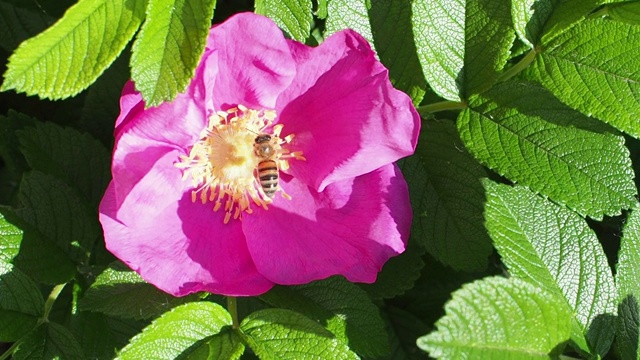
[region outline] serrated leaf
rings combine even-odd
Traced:
[[[483,210],[485,201],[484,190],[479,180],[489,174],[464,148],[453,123],[449,121],[429,121],[423,124],[424,128],[412,161],[417,162],[416,166],[423,169],[423,174],[413,172],[406,174],[411,190],[417,190],[410,185],[414,182],[424,182],[422,191],[411,194],[418,198],[412,201],[414,209],[414,226],[419,228],[418,239],[431,255],[443,263],[458,271],[481,271],[487,268],[488,258],[493,248],[484,226]]]
[[[605,6],[606,13],[611,19],[637,25],[640,24],[640,2],[634,1],[628,1],[626,2],[616,3]]]
[[[511,12],[515,31],[521,41],[528,45],[531,50],[538,43],[543,31],[544,25],[554,10],[554,5],[558,2],[555,0],[511,0]]]
[[[158,105],[164,101],[173,99],[177,94],[185,89],[194,75],[197,66],[204,49],[215,6],[217,0],[154,0],[149,3],[146,12],[147,19],[143,25],[134,44],[131,62],[131,73],[133,81],[145,100],[147,107]]]
[[[4,262],[8,263],[12,261],[14,257],[18,254],[23,236],[23,231],[7,220],[2,212],[0,208],[0,263]]]
[[[223,328],[231,325],[231,315],[219,305],[211,302],[193,302],[179,306],[164,314],[147,327],[138,335],[119,353],[117,359],[125,360],[129,359],[134,360],[144,359],[149,360],[163,359],[172,360],[179,356],[186,357],[195,350],[193,346],[203,340],[220,333]]]
[[[328,7],[328,15],[326,23],[325,36],[344,29],[353,29],[365,37],[375,48],[380,60],[389,69],[389,76],[394,87],[403,91],[411,97],[416,106],[423,100],[427,84],[421,73],[421,66],[417,56],[417,52],[412,32],[410,0],[351,0],[349,1],[330,1]]]
[[[85,201],[77,193],[61,180],[38,171],[33,171],[23,177],[21,184],[20,191],[14,212],[18,217],[37,230],[49,240],[53,242],[73,260],[79,263],[87,260],[88,255],[94,242],[100,234],[100,229],[94,212],[87,206]]]
[[[638,265],[640,262],[640,210],[634,210],[628,217],[623,232],[618,259],[616,275],[616,282],[618,293],[618,318],[616,331],[618,347],[623,359],[637,359],[639,355],[638,349],[640,342],[639,338],[640,322],[640,269]]]
[[[255,12],[270,18],[282,29],[294,39],[303,42],[308,38],[313,21],[312,0],[255,0]]]
[[[602,3],[608,2],[601,0],[583,0],[577,1],[567,0],[553,1],[553,10],[545,21],[545,25],[543,29],[540,44],[546,46],[552,39],[568,30],[577,23],[582,20],[597,7]]]
[[[194,295],[178,298],[163,292],[145,281],[136,273],[120,263],[115,263],[101,273],[79,301],[80,310],[96,311],[111,316],[128,319],[148,319],[159,315],[174,307],[197,299],[199,295]]]
[[[364,290],[340,277],[334,277],[310,283],[305,285],[289,287],[277,286],[260,298],[275,307],[285,308],[296,311],[322,324],[338,338],[361,356],[375,358],[386,354],[390,351],[387,336],[378,308],[371,301]]]
[[[17,360],[63,359],[66,360],[82,360],[86,359],[80,346],[77,341],[67,328],[55,323],[49,322],[45,322],[33,331],[25,338],[22,341],[18,348],[13,355],[12,359]]]
[[[24,172],[29,168],[23,155],[19,150],[19,143],[17,133],[19,130],[32,125],[37,121],[33,118],[13,110],[9,110],[6,116],[0,115],[0,155],[3,159],[8,170],[19,180]]]
[[[580,23],[552,40],[538,56],[524,74],[528,78],[540,82],[565,104],[585,114],[598,118],[635,137],[640,137],[640,124],[637,120],[640,116],[640,27],[620,22],[601,20],[588,20]]]
[[[106,148],[101,143],[85,133],[81,133],[72,128],[64,128],[52,123],[37,122],[35,126],[23,129],[18,134],[21,149],[31,168],[56,177],[64,181],[69,185],[78,189],[96,209],[110,179],[110,155]]]
[[[83,0],[72,6],[58,22],[37,36],[22,43],[9,59],[1,90],[6,91],[11,89],[31,95],[37,95],[41,98],[60,99],[75,95],[90,85],[113,61],[124,48],[138,28],[143,18],[145,0]]]
[[[415,316],[409,312],[405,311],[393,306],[385,305],[385,317],[387,321],[387,330],[389,333],[392,350],[390,354],[382,358],[386,360],[425,359],[425,354],[417,346],[415,339],[424,334],[431,329]]]
[[[0,342],[12,342],[19,339],[35,327],[44,310],[44,301],[41,293],[37,285],[23,273],[16,269],[11,264],[0,261]]]
[[[8,52],[12,52],[21,42],[30,37],[36,35],[46,28],[55,20],[41,11],[36,11],[29,9],[22,8],[10,3],[0,2],[0,46]]]
[[[418,346],[435,358],[450,359],[549,359],[551,354],[559,354],[570,336],[571,312],[562,299],[553,293],[516,278],[507,279],[495,277],[474,282],[453,293],[452,298],[445,306],[446,315],[436,322],[437,331],[418,339]]]
[[[329,0],[318,0],[318,7],[316,13],[317,17],[321,19],[326,19],[326,18],[328,14],[328,4],[327,4]]]
[[[443,98],[455,101],[459,101],[490,88],[496,81],[510,54],[510,48],[514,38],[509,7],[501,2],[489,0],[412,0],[413,31],[420,61],[425,76],[432,89]]]
[[[252,313],[242,321],[240,328],[247,343],[261,360],[277,360],[322,359],[329,358],[337,360],[346,359],[358,359],[357,355],[349,350],[346,345],[334,337],[330,332],[314,321],[294,311],[281,309],[267,309]]]
[[[526,185],[559,203],[565,204],[579,213],[597,219],[602,219],[603,215],[617,215],[622,210],[634,206],[637,190],[633,182],[634,175],[628,150],[624,145],[624,138],[614,134],[605,126],[563,105],[540,86],[526,82],[510,81],[497,85],[482,96],[470,100],[469,108],[461,113],[458,120],[458,129],[465,146],[480,161],[514,182]]]
[[[240,358],[244,352],[245,347],[240,337],[228,327],[226,327],[219,333],[213,336],[207,341],[201,344],[198,344],[197,349],[183,359],[187,360],[198,360],[202,359],[213,360],[235,360]]]
[[[606,329],[612,329],[616,312],[615,294],[616,289],[606,256],[595,234],[589,227],[585,220],[575,213],[561,206],[544,199],[522,186],[512,187],[485,181],[487,192],[486,217],[486,226],[503,261],[509,269],[510,274],[553,292],[564,298],[580,325],[581,334],[574,334],[574,337],[586,337],[594,353],[604,355],[608,350],[614,334]]]

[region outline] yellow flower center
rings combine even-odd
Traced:
[[[219,112],[210,118],[208,125],[202,132],[199,139],[193,146],[188,155],[181,155],[175,166],[184,170],[183,179],[190,177],[194,188],[192,192],[192,202],[199,200],[203,203],[214,202],[213,210],[217,211],[221,209],[225,210],[224,224],[228,223],[231,218],[238,219],[243,212],[252,213],[251,202],[267,210],[275,191],[280,191],[284,198],[291,199],[278,185],[279,171],[286,171],[289,167],[289,159],[305,160],[300,151],[289,152],[288,146],[294,135],[290,134],[283,138],[279,137],[283,127],[280,123],[274,126],[271,133],[266,133],[266,129],[270,127],[277,114],[272,110],[253,110],[238,104],[238,107],[230,109],[225,112]]]

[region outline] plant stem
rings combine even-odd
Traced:
[[[502,82],[507,80],[511,78],[519,73],[531,64],[535,59],[537,55],[538,51],[534,48],[534,49],[530,50],[528,54],[519,62],[507,70],[498,77],[498,82]]]
[[[467,104],[462,102],[448,101],[439,102],[422,106],[417,108],[417,110],[422,117],[427,117],[433,113],[441,111],[462,109],[466,108]]]
[[[239,327],[238,317],[237,310],[237,298],[233,297],[227,297],[227,309],[231,315],[232,317],[232,328],[236,331]]]
[[[49,314],[54,303],[57,298],[65,286],[67,284],[58,284],[53,288],[46,301],[44,307],[44,313],[42,317],[41,322],[47,322]]]
[[[4,360],[8,359],[19,345],[21,344],[24,337],[23,338],[19,340],[12,344],[12,345],[5,353],[1,354],[0,355],[0,360]],[[24,336],[26,337],[28,334]]]

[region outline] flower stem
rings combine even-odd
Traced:
[[[531,50],[530,49],[529,53],[516,64],[503,73],[501,75],[498,79],[498,82],[502,82],[508,80],[522,71],[532,63],[535,59],[538,52],[535,48]]]
[[[462,109],[466,108],[467,104],[462,102],[448,101],[439,102],[418,107],[417,110],[422,117],[427,117],[433,113],[436,112],[450,110]]]
[[[231,315],[232,317],[232,327],[235,331],[239,328],[239,324],[237,310],[237,298],[235,297],[227,297],[227,309]]]
[[[44,313],[42,317],[41,322],[47,322],[49,314],[54,303],[57,298],[62,291],[66,284],[58,284],[53,288],[46,301],[44,307]]]
[[[19,345],[21,344],[24,337],[23,338],[13,343],[12,345],[5,353],[1,354],[0,355],[0,360],[4,360],[8,359]],[[24,336],[26,337],[28,334]]]

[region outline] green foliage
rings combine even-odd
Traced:
[[[590,0],[453,0],[115,0],[0,0],[0,53],[5,69],[0,99],[0,359],[395,359],[548,359],[640,359],[640,215],[638,211],[640,160],[640,1]],[[423,119],[415,155],[398,162],[409,187],[414,218],[406,252],[386,262],[374,284],[356,284],[334,277],[304,285],[278,286],[260,296],[236,300],[204,293],[177,298],[161,292],[112,256],[104,246],[97,209],[110,177],[110,154],[123,84],[131,78],[149,107],[171,100],[187,88],[199,63],[210,28],[234,14],[252,9],[273,19],[290,39],[313,45],[339,31],[352,28],[368,40],[395,87],[409,95]]]
[[[257,0],[255,3],[255,12],[269,17],[292,38],[304,43],[309,36],[313,21],[312,4],[312,0]]]
[[[496,277],[486,279],[469,284],[452,294],[452,299],[445,307],[446,315],[436,323],[437,331],[418,339],[418,345],[433,357],[445,359],[548,359],[551,355],[560,353],[570,336],[570,324],[571,310],[555,294],[516,278],[508,279]]]
[[[22,43],[10,58],[1,91],[12,89],[42,98],[61,99],[78,94],[96,80],[99,75],[108,67],[124,48],[142,22],[145,0],[84,0],[71,7],[62,19],[42,33]]]
[[[216,0],[155,0],[149,2],[146,11],[147,20],[142,27],[133,48],[133,54],[131,59],[132,79],[146,101],[146,106],[155,106],[164,101],[173,99],[180,92],[184,91],[193,76],[200,57],[203,52]]]
[[[337,360],[348,359],[358,359],[357,355],[349,350],[347,346],[336,338],[327,330],[317,323],[305,317],[290,310],[278,309],[267,309],[252,313],[242,321],[240,328],[247,342],[254,352],[262,359],[267,360],[308,358],[309,359],[321,359],[330,353],[332,358]]]

